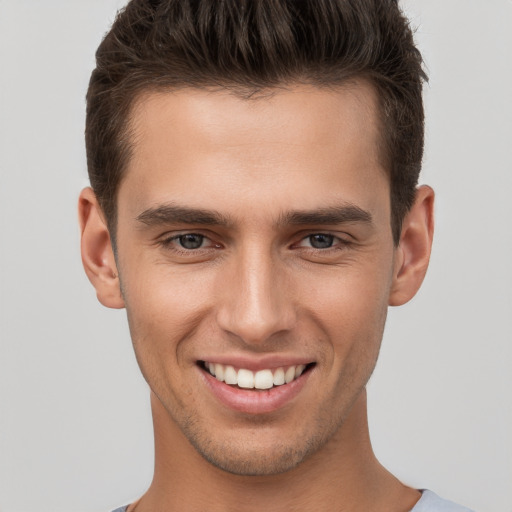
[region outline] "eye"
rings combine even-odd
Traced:
[[[218,256],[218,252],[223,246],[219,243],[215,241],[207,234],[203,234],[191,232],[186,232],[176,233],[175,234],[167,233],[166,238],[160,239],[156,241],[157,245],[163,250],[166,257],[173,259],[177,262],[188,263],[195,263],[209,260]]]
[[[190,250],[198,249],[202,247],[205,241],[205,236],[197,234],[192,233],[188,234],[180,235],[173,239],[178,242],[181,247],[185,249]]]
[[[314,234],[307,237],[301,241],[301,246],[309,246],[315,249],[327,249],[332,248],[336,239],[333,235],[318,233],[319,234]]]

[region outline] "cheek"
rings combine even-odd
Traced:
[[[386,314],[391,282],[391,272],[380,272],[376,266],[326,269],[330,272],[322,276],[316,274],[302,280],[300,295],[305,298],[309,309],[329,324],[335,325],[339,322],[345,324],[358,324],[366,324],[381,323]]]
[[[361,268],[345,268],[331,269],[330,276],[303,281],[304,285],[299,294],[308,299],[303,304],[322,332],[322,338],[329,341],[325,344],[326,364],[336,366],[336,372],[347,371],[351,374],[368,371],[368,367],[374,364],[379,350],[388,309],[387,303],[391,283],[390,272],[379,272],[374,264]]]
[[[136,268],[138,272],[121,272],[124,296],[131,335],[136,355],[143,372],[150,371],[149,367],[167,372],[170,362],[177,361],[180,365],[186,358],[187,343],[183,343],[198,327],[207,307],[206,294],[201,293],[205,286],[198,275],[174,273],[165,265],[147,266],[138,265],[129,268]]]

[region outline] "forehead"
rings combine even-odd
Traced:
[[[223,90],[182,89],[177,91],[148,93],[140,97],[134,106],[131,117],[131,130],[133,138],[133,152],[120,188],[120,199],[129,192],[129,200],[133,213],[149,206],[175,200],[177,195],[188,204],[200,207],[231,203],[235,208],[234,193],[239,200],[238,208],[264,196],[270,205],[277,201],[285,209],[287,202],[300,201],[302,207],[317,207],[319,199],[354,203],[357,195],[361,197],[371,189],[388,196],[388,180],[379,158],[379,135],[376,94],[370,85],[360,82],[333,89],[299,86],[267,90],[248,98]]]

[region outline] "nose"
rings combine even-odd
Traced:
[[[289,332],[294,326],[296,322],[295,306],[286,274],[275,257],[268,251],[254,248],[246,250],[244,254],[234,259],[230,266],[230,271],[223,276],[221,299],[217,312],[217,321],[220,328],[238,337],[246,344],[263,344],[275,335]]]

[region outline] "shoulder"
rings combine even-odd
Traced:
[[[427,490],[422,490],[422,496],[415,506],[410,512],[472,512],[470,509],[447,500],[441,498],[431,491]]]

